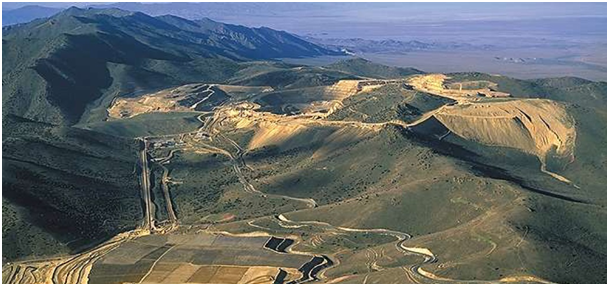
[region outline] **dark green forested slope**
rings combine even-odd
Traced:
[[[74,128],[51,125],[9,115],[3,118],[3,184],[2,188],[3,204],[3,258],[12,259],[77,251],[116,234],[136,227],[140,221],[141,213],[139,194],[138,176],[136,166],[138,144],[133,140],[116,138],[111,136]]]

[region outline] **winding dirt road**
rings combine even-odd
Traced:
[[[409,266],[400,267],[406,272],[406,276],[413,282],[426,284],[433,283],[466,283],[470,284],[479,283],[483,284],[496,283],[551,283],[551,282],[532,276],[525,275],[508,277],[498,280],[459,280],[441,277],[421,268],[427,264],[432,264],[438,261],[437,257],[427,248],[413,247],[408,247],[403,244],[412,237],[409,234],[398,231],[383,229],[360,229],[335,226],[325,222],[317,221],[294,221],[289,219],[283,214],[275,216],[281,226],[287,228],[298,228],[310,225],[314,225],[331,232],[353,232],[374,233],[396,237],[396,249],[406,255],[414,255],[422,257],[424,260]],[[320,273],[320,278],[325,278],[323,273],[330,268],[325,268]],[[334,267],[340,264],[339,260],[334,258],[335,262]],[[379,268],[375,261],[370,265]],[[299,253],[294,251],[289,251],[293,253]],[[367,276],[363,279],[367,280]],[[342,278],[340,277],[333,280]]]
[[[191,106],[189,107],[195,111],[198,106],[200,104],[204,102],[212,96],[215,92],[212,88],[212,87],[216,86],[213,84],[209,84],[204,92],[210,92],[208,95],[199,101],[195,103]]]
[[[242,148],[235,142],[223,134],[219,133],[219,136],[231,143],[237,150],[236,156],[231,156],[233,163],[233,168],[235,172],[238,177],[240,183],[243,185],[245,192],[249,193],[258,194],[263,197],[274,197],[297,201],[306,204],[308,208],[313,208],[317,207],[317,203],[314,199],[310,198],[300,198],[284,195],[270,194],[266,194],[258,190],[247,180],[243,174],[242,170],[242,166],[247,166],[243,157],[244,152]]]

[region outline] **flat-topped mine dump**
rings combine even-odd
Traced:
[[[272,89],[268,87],[250,87],[223,85],[214,84],[196,83],[171,88],[133,98],[123,97],[117,97],[108,110],[108,115],[112,118],[130,118],[140,114],[156,112],[177,112],[200,111],[210,111],[213,107],[218,105],[233,97],[238,97],[244,94],[248,94],[265,92]]]
[[[438,95],[457,100],[468,99],[470,100],[478,98],[478,99],[486,97],[497,98],[506,98],[512,96],[508,93],[497,91],[497,84],[489,81],[470,81],[447,83],[445,81],[451,78],[443,74],[430,74],[426,75],[415,76],[409,79],[409,84],[418,90]]]

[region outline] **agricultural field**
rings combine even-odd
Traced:
[[[89,283],[250,283],[265,283],[291,281],[297,278],[298,268],[302,265],[313,259],[313,256],[297,254],[281,254],[274,250],[264,246],[273,238],[266,236],[235,236],[199,232],[164,235],[154,235],[138,238],[123,244],[96,262],[89,277]],[[278,275],[282,272],[286,275]],[[275,279],[284,279],[279,281]]]

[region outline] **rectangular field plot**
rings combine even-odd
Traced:
[[[238,283],[241,284],[270,284],[274,282],[279,272],[279,268],[275,267],[249,267],[246,272]]]
[[[248,269],[248,267],[223,266],[221,266],[215,274],[211,279],[210,283],[229,284],[233,284],[239,282]]]
[[[89,276],[89,283],[96,284],[106,284],[129,283],[139,283],[141,279],[148,271],[152,267],[153,261],[149,261],[147,262],[139,262],[135,264],[129,265],[105,264],[95,264],[93,267]]]
[[[276,253],[269,250],[259,249],[209,249],[207,250],[197,250],[194,259],[191,263],[201,265],[229,265],[252,266],[272,266],[281,267],[298,268],[312,258],[308,255],[290,254],[286,254]]]
[[[212,278],[220,268],[219,266],[201,266],[196,273],[195,273],[191,276],[187,282],[190,283],[212,283],[210,282]]]
[[[124,245],[108,253],[105,257],[101,259],[101,263],[106,264],[134,264],[147,255],[158,249],[161,246],[148,245],[133,241],[129,241],[124,243]]]
[[[214,242],[218,236],[211,234],[184,234],[180,235],[169,235],[166,242],[179,245],[198,246],[211,246]]]
[[[154,268],[152,272],[143,280],[143,283],[159,283],[172,273],[175,269],[179,267],[181,265],[174,263],[157,263]]]
[[[173,243],[167,241],[168,237],[163,235],[150,235],[146,236],[143,236],[136,239],[135,242],[142,244],[152,245],[157,246],[162,246],[168,243],[173,245]]]
[[[169,263],[193,263],[195,258],[198,254],[197,253],[198,249],[194,248],[186,247],[176,247],[162,257],[162,262]],[[214,260],[209,260],[212,261]]]
[[[156,249],[149,253],[133,264],[108,264],[99,262],[94,264],[89,277],[89,281],[94,284],[107,283],[138,283],[142,279],[157,260],[162,257],[164,253],[171,249],[172,245],[165,245]],[[135,245],[131,244],[126,247],[132,247]]]
[[[164,284],[171,283],[183,283],[187,282],[192,275],[196,273],[201,266],[197,265],[189,264],[179,264],[179,266],[172,272],[161,281],[159,282]],[[159,283],[157,282],[151,282],[154,283]]]
[[[269,237],[244,237],[222,236],[218,236],[213,243],[212,246],[217,247],[237,247],[254,249],[255,248],[262,248],[269,239]]]
[[[94,264],[89,277],[89,283],[237,283],[244,279],[250,282],[268,283],[273,282],[280,269],[299,269],[302,265],[311,260],[311,256],[302,254],[280,253],[263,247],[271,237],[241,237],[225,235],[205,234],[171,234],[169,235],[151,235],[125,242]]]
[[[254,282],[263,283],[272,283],[279,272],[278,267],[252,267],[230,266],[221,266],[182,264],[165,264],[161,268],[157,265],[150,275],[143,280],[144,283],[161,283],[165,284],[176,283],[217,283],[226,284]]]

